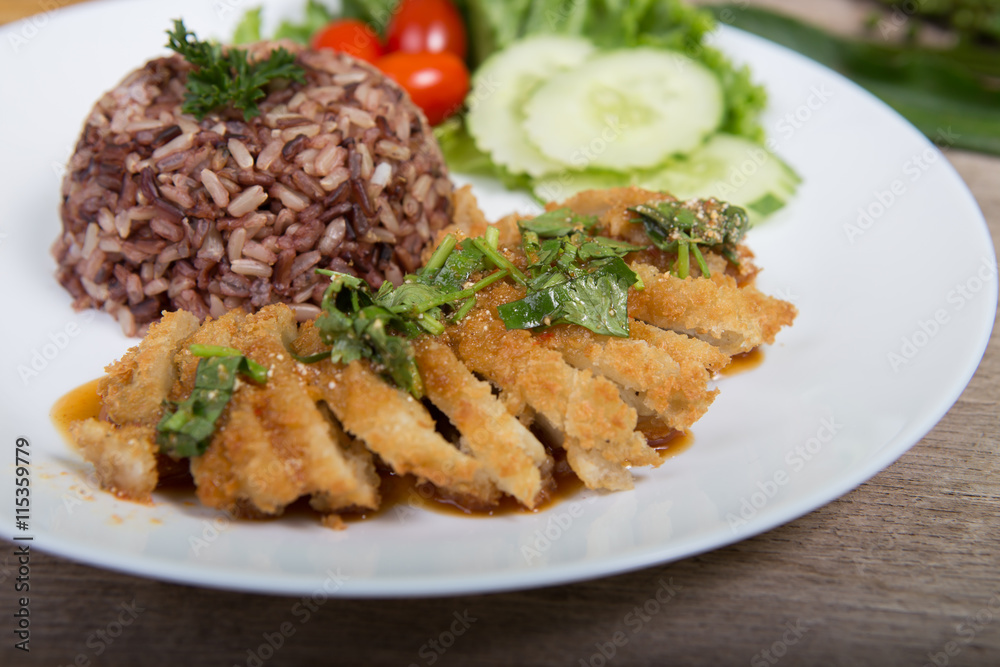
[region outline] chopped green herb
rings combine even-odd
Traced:
[[[240,351],[230,347],[211,345],[193,344],[189,346],[189,351],[195,356],[204,358],[217,357],[230,357],[243,356]],[[246,370],[241,365],[241,371],[247,375],[255,382],[259,384],[266,383],[268,368],[248,358],[244,357],[246,361]]]
[[[745,209],[712,198],[702,200],[653,202],[629,208],[636,215],[631,222],[643,224],[647,235],[656,247],[668,252],[677,252],[678,258],[675,273],[679,278],[686,278],[690,273],[690,254],[693,254],[703,277],[710,277],[710,273],[699,246],[711,247],[717,249],[732,262],[736,262],[735,248],[749,228],[749,221]]]
[[[483,253],[468,239],[454,247],[432,280],[432,284],[450,291],[456,291],[464,289],[472,275],[486,269]],[[425,276],[430,275],[426,268],[420,273]]]
[[[296,359],[308,364],[328,358],[337,363],[347,363],[360,359],[368,359],[398,386],[418,398],[423,397],[423,386],[409,340],[423,333],[437,335],[444,332],[446,318],[453,322],[465,316],[474,305],[476,292],[509,274],[506,270],[497,271],[466,288],[472,275],[485,269],[484,256],[471,241],[465,241],[460,247],[451,236],[445,238],[426,266],[397,288],[387,281],[374,294],[365,280],[327,270],[316,270],[332,279],[325,293],[321,306],[324,313],[315,321],[321,340],[330,347],[329,352]]]
[[[498,268],[506,270],[515,281],[522,285],[526,283],[526,276],[509,260],[496,248],[491,245],[483,238],[472,239],[473,245],[483,254],[488,261]]]
[[[597,217],[577,215],[567,208],[548,212],[532,220],[520,222],[523,249],[529,262],[525,284],[528,293],[524,299],[499,306],[498,312],[508,329],[526,329],[563,323],[579,324],[599,334],[628,337],[627,298],[628,290],[632,285],[642,286],[638,276],[621,259],[625,254],[646,248],[610,238],[588,236],[583,232],[597,225]]]
[[[427,263],[419,272],[423,275],[429,275],[436,274],[444,265],[457,245],[457,241],[452,234],[448,234],[441,242]]]
[[[565,236],[577,231],[588,230],[598,224],[597,216],[577,214],[567,207],[563,207],[544,213],[531,220],[518,222],[518,225],[522,232],[528,231],[536,234],[540,238],[551,238]]]
[[[497,311],[509,329],[527,329],[563,323],[577,324],[599,334],[628,338],[629,334],[627,311],[629,288],[637,282],[638,277],[620,257],[614,257],[592,272],[528,294],[525,298],[499,306]]]
[[[244,374],[258,384],[266,383],[267,368],[246,357],[236,349],[217,346],[193,345],[189,349],[195,356],[204,357],[199,361],[196,371],[194,388],[188,398],[174,405],[173,410],[167,410],[157,426],[157,442],[162,452],[176,459],[202,455],[207,448],[214,432],[216,422],[231,398],[238,374]]]
[[[323,314],[315,321],[322,341],[332,347],[325,358],[345,364],[358,359],[368,359],[386,372],[396,384],[416,396],[422,396],[422,384],[410,347],[405,338],[395,335],[413,336],[420,332],[414,321],[376,302],[377,294],[373,294],[365,280],[330,271],[317,271],[332,278],[322,301]],[[385,291],[381,290],[378,294],[385,295]]]
[[[246,51],[233,47],[223,50],[222,45],[198,40],[194,33],[188,31],[181,20],[174,20],[174,31],[168,31],[169,40],[167,46],[185,58],[194,68],[187,76],[187,90],[182,111],[193,115],[200,120],[211,112],[230,107],[241,112],[245,120],[260,115],[257,102],[266,96],[265,87],[273,81],[281,79],[304,82],[304,70],[295,63],[295,57],[284,48],[275,49],[267,59],[250,62]]]

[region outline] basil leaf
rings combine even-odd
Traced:
[[[709,278],[710,272],[698,245],[718,249],[730,262],[735,255],[735,247],[744,236],[749,227],[749,219],[744,209],[712,198],[701,200],[651,202],[627,209],[638,216],[632,219],[632,223],[642,223],[646,233],[655,246],[665,251],[679,253],[675,275],[685,279],[689,274],[689,253],[693,253],[702,275]]]
[[[498,313],[508,329],[526,329],[563,323],[571,323],[583,326],[598,334],[628,338],[629,332],[627,310],[628,289],[638,281],[638,276],[618,257],[614,257],[592,272],[531,293],[522,299],[499,306]]]
[[[443,266],[432,279],[430,283],[449,291],[459,291],[463,289],[473,274],[486,269],[483,253],[470,241],[466,240],[459,244],[445,261]]]
[[[542,214],[531,220],[518,222],[518,225],[522,232],[529,231],[534,233],[540,238],[552,238],[566,236],[578,231],[590,229],[598,224],[598,218],[594,216],[588,216],[577,214],[567,207],[563,207]]]
[[[261,383],[266,382],[268,369],[244,356],[237,350],[216,346],[203,346],[193,345],[191,350],[194,355],[206,357],[198,362],[195,378],[195,385],[189,397],[164,414],[157,426],[157,442],[162,452],[176,459],[201,455],[208,447],[218,419],[230,401],[238,374],[242,373]]]

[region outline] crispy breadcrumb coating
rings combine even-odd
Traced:
[[[139,345],[109,367],[99,386],[103,415],[71,425],[71,434],[85,459],[93,463],[102,486],[126,498],[148,502],[162,475],[179,464],[159,452],[156,428],[168,401],[181,402],[191,396],[200,360],[189,348],[193,344],[230,347],[268,369],[264,384],[239,379],[203,453],[188,462],[199,499],[208,506],[248,516],[275,516],[304,496],[329,527],[344,528],[341,513],[374,510],[382,503],[378,466],[435,486],[439,494],[475,508],[491,508],[506,494],[530,510],[543,503],[553,483],[551,449],[564,448],[567,463],[588,488],[614,491],[633,488],[632,466],[657,466],[663,461],[644,433],[684,432],[703,416],[718,393],[711,380],[736,355],[773,342],[777,333],[795,319],[795,306],[757,291],[752,253],[743,245],[736,247],[736,263],[713,251],[704,254],[712,277],[695,274],[682,280],[671,273],[675,255],[652,248],[625,257],[644,285],[629,291],[629,338],[602,336],[576,325],[564,324],[537,331],[507,329],[496,307],[525,296],[524,289],[506,279],[477,292],[473,310],[438,337],[424,335],[412,341],[413,356],[423,381],[425,399],[419,400],[387,381],[384,370],[367,361],[304,363],[296,360],[327,350],[314,323],[296,324],[292,309],[279,303],[249,316],[238,309],[201,325],[191,313],[166,313]],[[646,245],[644,228],[632,222],[628,207],[671,197],[634,188],[582,192],[564,203],[577,213],[598,216],[599,233]],[[467,187],[455,192],[455,221],[448,231],[462,238],[484,235],[488,224]],[[523,268],[517,214],[496,223],[504,256]]]

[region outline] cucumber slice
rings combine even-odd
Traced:
[[[714,197],[744,207],[748,212],[751,222],[755,223],[779,209],[793,196],[802,179],[779,158],[762,146],[739,137],[726,134],[717,134],[708,140],[705,144],[688,155],[668,162],[660,169],[643,172],[634,181],[640,187],[668,192],[681,199]]]
[[[557,72],[578,66],[594,51],[594,47],[588,40],[572,37],[546,35],[524,39],[490,57],[476,72],[467,101],[469,109],[466,118],[467,129],[480,150],[489,154],[493,162],[513,172],[539,176],[565,169],[563,165],[544,156],[528,139],[523,127],[525,101],[543,81]]]
[[[677,52],[650,48],[636,48],[606,52],[571,70],[554,75],[537,89],[527,102],[524,127],[529,137],[547,157],[574,169],[597,168],[625,171],[660,164],[673,155],[694,149],[721,124],[724,110],[723,94],[718,78],[706,67]]]
[[[547,203],[561,201],[573,196],[584,190],[597,189],[604,189],[629,186],[631,182],[630,175],[617,172],[590,170],[583,171],[569,171],[557,174],[553,174],[533,180],[532,189],[533,193],[538,199]]]

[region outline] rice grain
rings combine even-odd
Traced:
[[[452,188],[439,148],[423,115],[396,84],[368,65],[334,52],[314,52],[288,45],[305,71],[305,82],[276,86],[259,102],[260,115],[248,120],[228,111],[210,114],[201,122],[180,112],[190,65],[177,56],[153,60],[134,72],[94,105],[63,179],[62,232],[52,247],[59,282],[73,295],[75,308],[98,307],[115,316],[130,336],[142,331],[163,311],[184,308],[203,318],[237,307],[254,309],[279,301],[295,304],[298,317],[315,317],[327,280],[313,271],[319,266],[369,279],[376,289],[384,279],[397,283],[418,266],[421,253],[433,234],[449,222]],[[264,43],[247,47],[253,58],[267,55],[274,46]]]

